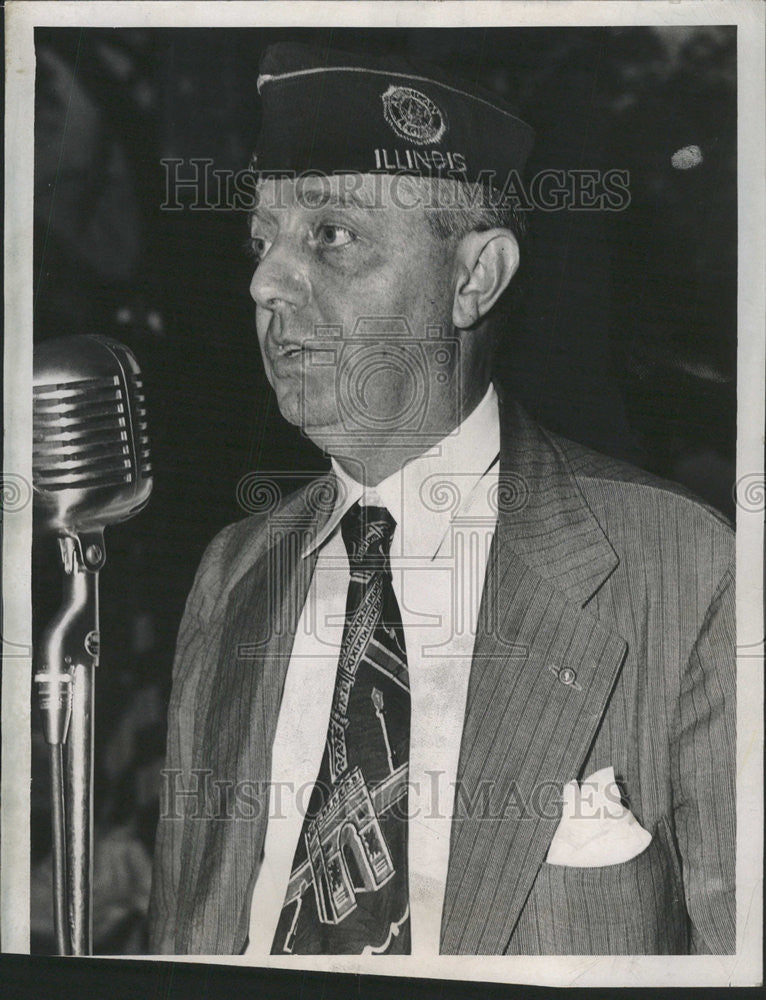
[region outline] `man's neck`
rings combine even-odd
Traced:
[[[365,444],[361,434],[351,443],[348,450],[333,451],[332,457],[347,474],[363,485],[373,487],[400,470],[403,466],[426,452],[450,434],[472,414],[484,397],[489,387],[489,380],[475,390],[449,418],[431,422],[431,429],[422,429],[408,441],[393,433],[388,444]]]

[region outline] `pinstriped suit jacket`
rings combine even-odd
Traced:
[[[440,950],[450,954],[582,954],[729,953],[734,951],[735,729],[733,533],[722,518],[674,486],[545,432],[515,404],[501,405],[501,483],[507,482],[511,502],[501,503],[479,615],[460,752]],[[265,837],[271,750],[292,640],[314,567],[299,554],[306,537],[327,517],[329,477],[290,498],[268,517],[250,517],[223,530],[204,555],[181,625],[174,668],[162,813],[158,829],[150,913],[151,950],[158,953],[236,954],[245,947],[251,898]],[[647,850],[629,862],[599,868],[555,867],[544,860],[559,819],[561,785],[612,764],[630,809],[653,838]]]

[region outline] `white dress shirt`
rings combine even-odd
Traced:
[[[408,857],[412,955],[438,956],[441,916],[446,882],[454,789],[476,627],[490,544],[496,527],[499,439],[498,402],[492,386],[479,405],[450,435],[372,489],[365,488],[333,461],[340,488],[334,513],[302,556],[318,550],[316,566],[291,653],[273,747],[269,813],[263,860],[253,894],[247,955],[262,957],[270,952],[307,806],[323,755],[343,629],[349,569],[339,525],[343,514],[355,503],[385,506],[397,521],[390,554],[394,590],[401,610],[407,653],[411,703]]]

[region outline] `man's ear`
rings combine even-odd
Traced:
[[[519,248],[517,240],[510,230],[503,228],[495,228],[480,232],[474,231],[463,237],[455,251],[456,279],[453,303],[453,323],[456,328],[463,329],[473,326],[488,312],[511,281],[519,265]]]

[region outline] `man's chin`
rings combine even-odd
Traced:
[[[300,393],[284,393],[276,392],[277,402],[282,417],[289,423],[299,428],[310,437],[309,429],[318,431],[330,421],[322,421],[320,415],[309,413]]]
[[[335,445],[339,443],[343,446],[347,442],[351,443],[354,439],[354,434],[340,422],[336,413],[323,413],[315,408],[309,410],[300,397],[288,396],[277,399],[281,415],[289,423],[300,429],[301,433],[317,446],[329,454],[333,454]]]
[[[340,425],[336,406],[331,405],[318,405],[318,401],[307,402],[303,392],[293,386],[285,387],[278,385],[274,387],[278,406],[282,417],[289,423],[301,429],[304,434],[314,440],[314,435],[326,434],[332,436],[344,433],[344,427]]]
[[[359,435],[352,432],[337,423],[312,423],[301,421],[300,425],[303,435],[309,439],[318,447],[329,455],[334,457],[346,454],[355,450],[359,447]]]

